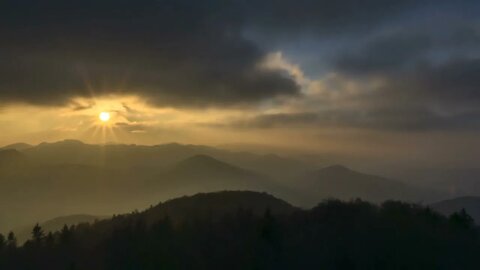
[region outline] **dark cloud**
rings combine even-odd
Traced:
[[[425,63],[417,64],[406,70],[397,70],[393,73],[387,69],[378,69],[373,74],[368,72],[364,73],[356,72],[354,76],[358,80],[367,80],[371,79],[382,80],[378,86],[372,86],[372,89],[366,89],[360,90],[366,94],[359,94],[356,98],[358,103],[362,104],[366,108],[383,108],[387,107],[392,108],[402,108],[402,111],[428,108],[447,115],[459,112],[468,112],[480,108],[480,76],[480,58],[460,58],[446,61],[442,63]]]
[[[461,58],[435,64],[429,63],[417,64],[407,69],[403,69],[399,66],[391,69],[372,69],[363,73],[359,71],[354,74],[355,80],[382,80],[378,86],[357,86],[369,89],[358,89],[358,94],[354,97],[355,107],[350,109],[348,97],[337,102],[348,105],[328,106],[328,100],[324,105],[327,109],[317,114],[316,118],[310,115],[307,119],[314,119],[308,124],[316,124],[322,126],[338,126],[408,131],[431,130],[480,130],[480,75],[480,58],[469,59]],[[275,119],[290,119],[281,123],[296,121],[283,116]],[[256,119],[253,123],[260,124],[266,119]],[[305,124],[305,116],[297,121]]]
[[[440,63],[461,58],[472,58],[479,57],[480,37],[480,25],[478,19],[473,20],[469,19],[454,21],[448,18],[431,18],[432,22],[426,23],[404,21],[400,24],[390,29],[380,31],[356,42],[349,43],[348,47],[332,56],[332,66],[335,70],[352,75],[359,75],[378,74],[410,70],[421,64]],[[475,10],[480,11],[480,7]]]
[[[411,64],[420,61],[429,52],[432,47],[432,40],[429,36],[410,32],[408,33],[398,33],[376,39],[368,44],[364,47],[359,49],[355,52],[349,52],[339,55],[334,64],[336,68],[344,72],[356,75],[362,74],[394,72],[404,69],[411,68]]]
[[[39,104],[60,104],[74,96],[87,96],[114,93],[135,93],[148,98],[151,103],[163,105],[226,105],[253,102],[279,95],[296,95],[299,89],[295,81],[285,73],[274,70],[264,70],[256,67],[266,54],[255,45],[241,36],[242,19],[232,6],[220,1],[175,1],[171,0],[117,1],[57,1],[53,0],[39,1],[20,1],[3,1],[0,8],[2,48],[0,52],[0,98],[4,101],[22,101]]]
[[[362,91],[366,93],[356,96],[356,102],[362,105],[358,115],[368,114],[373,120],[374,126],[406,130],[453,128],[478,129],[480,116],[480,75],[480,30],[478,24],[452,21],[435,20],[437,28],[432,28],[432,25],[419,25],[414,29],[403,29],[373,36],[361,45],[352,45],[350,50],[335,55],[332,69],[344,78],[355,81],[370,81],[375,80],[380,83]],[[343,120],[347,124],[354,125],[359,121],[349,122],[350,116]],[[367,127],[372,126],[367,122],[361,124]]]
[[[358,31],[367,31],[371,29],[373,25],[386,20],[391,20],[396,18],[402,13],[427,3],[420,4],[414,0],[395,1],[375,0],[362,0],[364,1],[350,0],[331,1],[323,0],[260,0],[253,3],[248,11],[249,18],[250,18],[254,27],[260,28],[260,30],[273,31],[289,35],[301,33],[306,33],[315,35],[324,34],[343,34],[343,32]]]
[[[443,107],[447,112],[449,108],[461,107],[466,108],[472,107],[477,108],[480,106],[480,58],[472,59],[456,59],[439,65],[427,66],[422,66],[406,74],[397,75],[393,77],[388,78],[389,83],[385,86],[387,91],[393,98],[401,96],[412,101],[417,100],[426,104],[435,104]]]
[[[395,17],[403,12],[418,6],[418,1],[350,0],[337,1],[289,0],[232,1],[210,0],[203,1],[185,0],[112,0],[96,1],[92,0],[76,1],[47,0],[43,1],[25,0],[7,0],[0,3],[0,33],[2,40],[0,55],[0,97],[3,102],[22,101],[37,104],[62,104],[75,96],[88,96],[115,93],[139,94],[147,98],[152,104],[182,106],[229,105],[254,102],[280,95],[297,95],[300,88],[291,77],[281,71],[258,69],[258,64],[267,53],[242,35],[246,28],[263,29],[278,35],[306,30],[311,34],[336,33],[340,30],[365,28],[370,29],[372,24]]]

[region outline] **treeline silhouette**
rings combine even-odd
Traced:
[[[181,219],[165,214],[152,221],[151,216],[152,210],[116,216],[109,220],[69,227],[65,226],[61,231],[46,234],[38,224],[32,229],[32,239],[17,247],[14,235],[0,236],[0,269],[166,269],[480,269],[480,243],[477,230],[471,217],[464,211],[445,217],[423,206],[394,201],[388,201],[378,206],[359,200],[347,202],[328,200],[309,210],[279,211],[266,210],[261,213],[256,209],[230,205],[230,211],[203,211],[200,215],[193,204],[188,210],[185,217]],[[222,205],[223,200],[209,202]],[[191,203],[201,204],[200,200]]]

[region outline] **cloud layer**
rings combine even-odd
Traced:
[[[119,94],[140,96],[153,106],[201,108],[262,104],[256,116],[227,124],[235,126],[270,127],[298,125],[313,126],[341,126],[403,130],[448,129],[478,129],[480,116],[480,3],[472,0],[449,1],[445,0],[407,1],[364,0],[320,1],[306,0],[238,0],[232,1],[210,0],[151,0],[59,1],[7,0],[0,3],[0,104],[19,102],[48,106],[72,103],[72,98]],[[295,64],[271,56],[273,52],[286,47],[294,41],[301,45],[291,47],[283,54]],[[279,103],[277,97],[283,97]]]
[[[299,89],[295,81],[281,71],[257,68],[265,53],[241,35],[242,19],[232,7],[219,1],[155,1],[151,0],[137,1],[62,1],[48,0],[43,1],[7,1],[0,9],[2,44],[0,70],[0,94],[3,101],[23,101],[36,104],[54,104],[63,103],[72,97],[118,93],[145,96],[152,104],[180,106],[225,105],[253,102],[280,95],[296,95]]]

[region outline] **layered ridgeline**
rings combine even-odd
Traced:
[[[480,250],[479,232],[468,215],[459,213],[446,217],[418,205],[390,201],[377,206],[359,200],[347,202],[332,200],[325,201],[310,210],[303,210],[265,193],[231,191],[196,195],[170,200],[143,211],[118,216],[89,224],[85,223],[72,227],[65,226],[59,231],[49,234],[40,226],[32,230],[32,238],[23,247],[15,247],[14,241],[0,241],[0,269],[87,269],[91,270],[106,269],[268,269],[478,269],[480,265],[477,255]]]
[[[155,167],[155,168],[172,166],[181,161],[195,155],[206,155],[243,168],[265,174],[279,176],[288,176],[297,175],[301,173],[315,168],[315,163],[308,163],[294,159],[282,157],[272,154],[264,155],[260,155],[244,152],[235,152],[207,146],[195,145],[183,145],[174,143],[150,146],[117,144],[97,145],[86,144],[76,140],[65,140],[60,142],[50,143],[42,143],[35,146],[31,146],[21,143],[8,146],[3,149],[15,149],[22,152],[32,159],[38,161],[49,164],[74,164],[104,166],[115,168],[135,167],[142,168]]]
[[[388,199],[396,199],[417,202],[429,202],[444,199],[440,194],[406,185],[400,182],[376,176],[359,173],[341,166],[334,166],[318,169],[314,162],[308,163],[275,155],[260,155],[242,152],[235,152],[204,146],[172,144],[152,146],[124,145],[91,145],[76,141],[68,140],[55,143],[44,143],[34,146],[23,144],[11,145],[0,151],[0,232],[60,216],[66,216],[76,213],[87,213],[97,216],[101,216],[141,209],[158,202],[183,195],[224,190],[250,190],[270,193],[298,206],[311,207],[320,200],[326,198],[338,198],[345,199],[360,198],[374,202],[381,202]]]

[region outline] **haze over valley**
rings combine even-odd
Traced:
[[[298,159],[271,154],[259,154],[227,150],[206,146],[194,145],[168,144],[151,146],[110,144],[106,145],[94,145],[72,140],[67,140],[51,143],[43,143],[38,145],[16,144],[0,149],[1,201],[1,231],[6,231],[44,221],[57,217],[75,214],[87,214],[99,216],[108,216],[143,209],[169,199],[204,192],[228,190],[249,190],[269,193],[285,200],[299,207],[309,208],[326,199],[334,198],[350,200],[359,198],[370,202],[379,203],[388,200],[400,200],[418,203],[425,205],[442,200],[464,195],[465,193],[453,193],[434,184],[430,186],[417,186],[405,181],[358,172],[340,164],[321,166],[314,161],[306,162]],[[480,194],[480,190],[470,189],[468,194]]]

